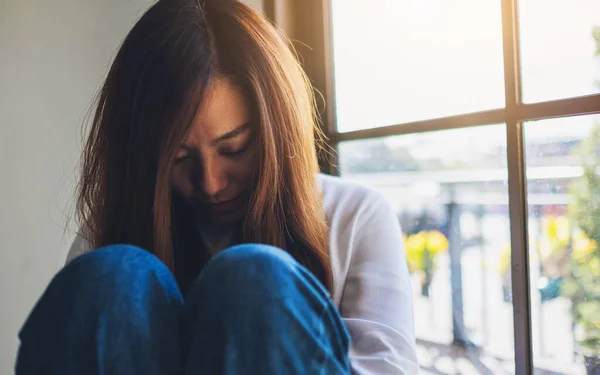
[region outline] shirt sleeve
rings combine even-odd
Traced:
[[[355,216],[350,244],[351,249],[349,269],[340,305],[340,309],[352,339],[350,354],[353,374],[360,375],[385,374],[418,374],[418,367],[414,331],[414,320],[412,296],[403,240],[398,220],[390,207],[383,197],[377,193],[370,192]]]

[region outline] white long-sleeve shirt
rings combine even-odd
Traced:
[[[323,205],[329,227],[329,248],[333,273],[333,290],[332,297],[342,316],[351,336],[350,358],[353,374],[360,375],[385,374],[418,374],[418,366],[415,345],[413,307],[411,291],[403,241],[397,217],[383,197],[372,189],[331,176],[319,175],[318,180],[323,192]],[[69,252],[68,261],[91,249],[89,243],[82,237],[78,235]]]

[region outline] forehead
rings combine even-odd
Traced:
[[[246,98],[242,89],[230,80],[225,78],[216,78],[208,85],[205,97],[199,107],[185,142],[209,142],[214,139],[237,128],[251,120],[251,112]]]

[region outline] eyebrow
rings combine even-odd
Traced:
[[[247,122],[226,133],[211,141],[211,145],[214,146],[217,144],[226,140],[234,138],[248,130],[251,126],[252,122]]]

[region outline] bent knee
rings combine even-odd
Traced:
[[[170,274],[169,270],[159,259],[149,252],[133,245],[113,245],[91,251],[78,257],[68,264],[61,272],[67,274],[74,275],[79,279],[89,280],[98,278],[103,280],[105,284],[111,281],[120,282],[125,282],[134,280],[143,277],[147,277],[148,274]]]
[[[250,265],[255,267],[260,266],[265,266],[288,267],[294,265],[295,261],[291,255],[284,250],[273,246],[261,244],[241,244],[229,248],[216,255],[210,262],[216,266],[225,266],[229,268],[234,267],[246,268]]]
[[[243,244],[226,249],[214,257],[205,267],[200,277],[206,284],[217,285],[221,288],[230,289],[238,291],[269,291],[273,293],[293,279],[298,276],[300,266],[287,251],[272,246],[259,244]]]
[[[223,251],[214,257],[205,267],[186,298],[193,312],[209,304],[220,313],[226,314],[228,309],[235,311],[244,310],[248,314],[254,314],[260,316],[267,314],[286,305],[288,310],[290,304],[298,304],[320,312],[328,301],[329,295],[327,291],[311,273],[284,250],[272,246],[264,245],[247,244],[232,247]]]

